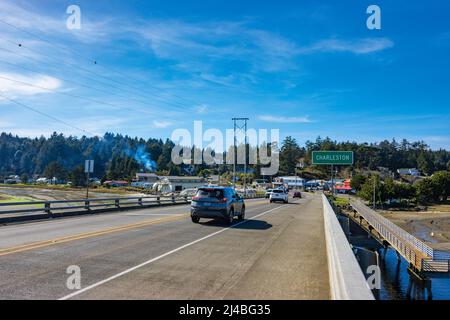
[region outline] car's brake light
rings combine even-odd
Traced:
[[[191,199],[195,201],[199,199],[199,197],[197,196],[195,196]]]
[[[223,198],[219,201],[222,203],[226,203],[227,202],[227,198]]]

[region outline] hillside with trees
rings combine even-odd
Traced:
[[[56,177],[62,180],[71,180],[82,181],[84,159],[95,159],[95,171],[93,176],[103,179],[130,179],[138,172],[157,172],[161,174],[180,175],[204,175],[206,171],[211,174],[225,174],[233,169],[225,164],[213,166],[202,165],[176,166],[171,161],[171,152],[175,144],[170,140],[134,138],[117,134],[107,133],[102,137],[68,137],[55,133],[47,138],[23,138],[2,132],[0,136],[0,177],[14,174],[21,176],[23,181],[35,176]],[[327,177],[329,174],[327,166],[311,166],[311,152],[317,150],[349,150],[355,153],[355,167],[341,167],[341,175],[345,176],[345,170],[377,170],[381,166],[393,172],[400,168],[417,168],[425,175],[430,175],[435,172],[450,170],[450,152],[446,150],[431,150],[424,142],[392,141],[383,141],[378,143],[337,142],[327,138],[317,138],[315,142],[307,141],[303,147],[293,137],[286,137],[280,147],[280,166],[279,175],[290,175],[298,173],[315,177]],[[259,178],[259,165],[249,165],[254,178]],[[298,168],[301,162],[303,169]]]

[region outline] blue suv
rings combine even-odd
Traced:
[[[244,199],[236,193],[234,189],[230,187],[203,187],[198,189],[197,194],[192,198],[191,205],[191,216],[192,222],[196,223],[200,222],[200,218],[218,218],[226,220],[229,224],[233,223],[235,217],[238,217],[239,221],[245,219],[245,206]]]

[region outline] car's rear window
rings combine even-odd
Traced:
[[[276,193],[284,193],[284,191],[280,190],[274,190],[271,192]]]
[[[220,199],[224,198],[224,190],[222,189],[199,189],[196,196],[199,198],[216,198]]]

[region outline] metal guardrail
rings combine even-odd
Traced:
[[[415,266],[418,270],[422,270],[424,261],[433,259],[434,253],[433,249],[429,246],[404,230],[389,220],[383,217],[368,207],[359,200],[351,200],[351,205],[358,213],[361,216],[393,247],[409,262]]]
[[[188,203],[191,198],[187,197],[173,196],[149,196],[145,197],[123,197],[101,198],[86,199],[66,200],[40,201],[22,202],[0,203],[0,215],[7,215],[25,213],[33,213],[40,212],[51,215],[54,211],[71,210],[80,210],[91,211],[95,209],[106,209],[110,208],[114,209],[118,209],[130,207],[140,207],[154,205],[159,205],[173,203]],[[10,207],[24,207],[19,209],[3,210],[1,209]],[[43,206],[37,209],[36,206]]]
[[[371,291],[363,273],[338,220],[334,211],[325,195],[322,195],[325,235],[331,296],[332,300],[375,300]]]
[[[77,210],[92,211],[96,209],[121,209],[137,207],[146,207],[144,206],[184,203],[188,203],[192,197],[175,195],[173,196],[154,196],[132,197],[91,198],[87,199],[61,200],[41,201],[17,202],[4,203],[0,203],[0,217],[4,215],[33,213],[40,212],[51,215],[54,211],[66,211]],[[247,195],[244,199],[249,199],[264,198],[264,195],[255,195]],[[7,208],[10,207],[23,207],[19,209],[16,208],[3,210],[3,208]]]

